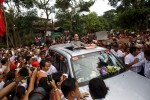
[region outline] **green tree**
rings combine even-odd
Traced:
[[[133,30],[139,31],[144,30],[147,28],[147,19],[149,15],[150,11],[150,0],[109,0],[110,5],[114,6],[115,7],[116,7],[117,18],[116,22],[117,22],[119,27],[122,28],[126,29],[127,28]]]
[[[94,12],[91,13],[87,15],[84,15],[83,17],[83,21],[85,29],[87,32],[94,32],[98,31],[105,30],[107,29],[108,25],[107,21],[101,16],[99,16]]]
[[[77,32],[79,33],[83,31],[82,22],[82,20],[80,16],[82,13],[83,12],[89,12],[89,8],[95,3],[95,0],[90,0],[86,2],[83,0],[56,0],[56,2],[55,6],[58,10],[56,14],[56,18],[58,19],[58,25],[70,30],[70,32]]]
[[[21,25],[17,25],[17,21],[19,18],[19,17],[23,16],[24,13],[23,12],[21,9],[31,9],[29,8],[33,7],[33,0],[5,0],[5,2],[6,8],[4,5],[5,10],[4,11],[5,22],[7,26],[6,27],[6,31],[7,35],[6,36],[8,37],[9,41],[10,42],[12,46],[16,47],[20,45],[21,43],[21,36],[18,31],[18,26],[19,26]]]
[[[113,9],[105,12],[104,13],[103,18],[105,18],[108,23],[108,28],[109,30],[112,29],[116,28],[116,23],[117,15],[116,10]]]
[[[49,17],[51,16],[49,15],[55,12],[55,8],[53,3],[51,3],[55,1],[53,0],[35,0],[35,4],[38,8],[43,10],[44,11],[46,15],[46,19],[47,19],[45,23],[45,30],[44,41],[46,41],[46,34],[48,26],[48,21],[50,21]]]
[[[22,39],[21,44],[28,45],[34,42],[34,38],[33,40],[34,36],[34,32],[36,31],[33,26],[33,22],[36,22],[38,20],[37,13],[37,12],[34,8],[33,10],[25,12],[24,14],[23,12],[23,15],[18,17],[15,21],[15,27],[17,27],[17,28],[16,32],[19,33],[20,37],[21,35],[21,41]]]

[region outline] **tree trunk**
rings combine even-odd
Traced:
[[[46,41],[46,36],[48,25],[48,21],[46,21],[45,26],[44,39],[44,44]]]
[[[11,19],[13,20],[10,20],[11,22],[12,29],[13,33],[12,31],[13,35],[14,43],[15,47],[19,46],[17,45],[17,41],[18,41],[16,37],[17,37],[16,34],[14,24],[14,13],[12,13],[12,18]]]
[[[49,16],[47,12],[46,14],[47,18],[45,25],[45,30],[44,34],[45,32],[44,37],[44,43],[46,43],[46,36],[48,25]]]

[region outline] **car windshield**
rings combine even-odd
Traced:
[[[125,67],[108,51],[99,51],[101,52],[97,52],[86,54],[81,55],[72,57],[73,65],[74,70],[76,78],[79,83],[88,81],[93,78],[96,77],[101,76],[99,77],[106,78],[111,77],[124,71],[125,71]]]

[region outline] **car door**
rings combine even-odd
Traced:
[[[50,50],[51,60],[53,65],[56,67],[57,71],[64,72],[62,73],[67,73],[68,75],[69,71],[69,68],[67,67],[69,67],[67,59],[64,55],[60,53],[53,50]]]

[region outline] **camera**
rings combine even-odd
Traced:
[[[47,79],[48,81],[52,81],[52,75],[47,75]]]
[[[33,71],[34,71],[35,68],[34,67],[30,67],[30,70]]]

